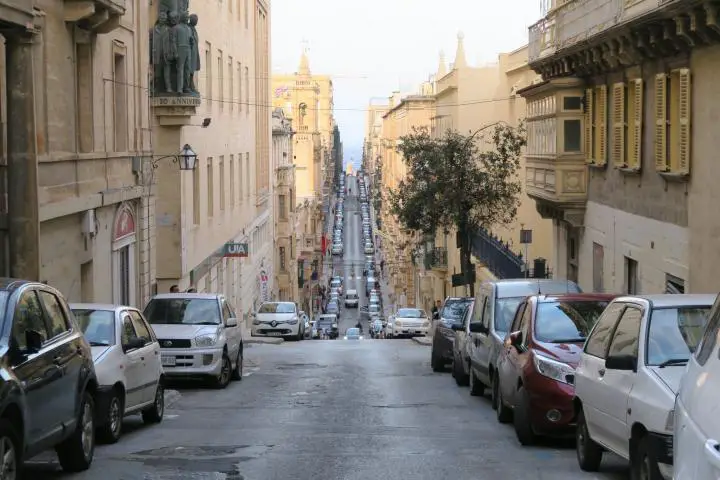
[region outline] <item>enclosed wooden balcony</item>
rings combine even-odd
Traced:
[[[79,28],[97,33],[108,33],[114,30],[120,26],[120,19],[126,12],[126,0],[64,0],[64,16],[66,22],[76,24]]]

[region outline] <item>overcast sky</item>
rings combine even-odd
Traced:
[[[335,114],[344,144],[346,163],[353,157],[359,162],[364,134],[365,109],[371,97],[388,97],[394,89],[412,94],[417,85],[437,70],[439,52],[444,49],[448,64],[454,60],[458,31],[464,32],[467,60],[470,65],[481,65],[496,61],[498,53],[511,51],[527,43],[527,27],[540,18],[540,0],[443,0],[366,0],[359,2],[348,0],[272,0],[271,5],[273,73],[291,73],[296,71],[303,46],[308,46],[311,72],[332,75],[334,80]]]

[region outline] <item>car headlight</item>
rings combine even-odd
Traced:
[[[671,409],[668,413],[666,420],[666,423],[665,427],[666,431],[671,432],[673,432],[674,428],[674,409]]]
[[[331,327],[332,328],[337,328],[337,324],[333,323]]]
[[[572,385],[574,381],[575,370],[567,364],[563,363],[535,353],[533,357],[536,370],[542,375],[560,382]]]
[[[195,337],[195,342],[196,346],[201,347],[212,347],[217,343],[218,339],[218,334],[206,334]]]
[[[299,318],[295,317],[293,318],[286,323],[293,325],[298,323],[298,319]]]
[[[347,340],[347,336],[344,336],[344,340]]]
[[[400,320],[396,320],[395,323],[396,326],[400,327],[402,326],[402,322]]]
[[[424,328],[428,328],[430,326],[430,322],[426,320],[423,324],[423,326]]]

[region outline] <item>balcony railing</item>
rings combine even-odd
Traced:
[[[521,255],[513,252],[509,246],[500,239],[481,228],[473,238],[472,247],[472,253],[497,277],[502,279],[511,278],[521,278],[525,276],[523,269],[524,262]]]
[[[447,269],[448,263],[448,253],[446,248],[440,247],[436,247],[429,252],[425,254],[424,263],[426,269]]]

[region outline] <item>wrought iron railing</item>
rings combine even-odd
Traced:
[[[448,262],[448,253],[446,248],[442,247],[436,247],[429,252],[426,252],[424,260],[425,267],[426,269],[437,268],[447,268]]]
[[[472,243],[472,252],[497,278],[521,278],[525,276],[523,267],[524,263],[522,256],[512,251],[507,244],[503,242],[495,236],[481,228],[474,237]]]

